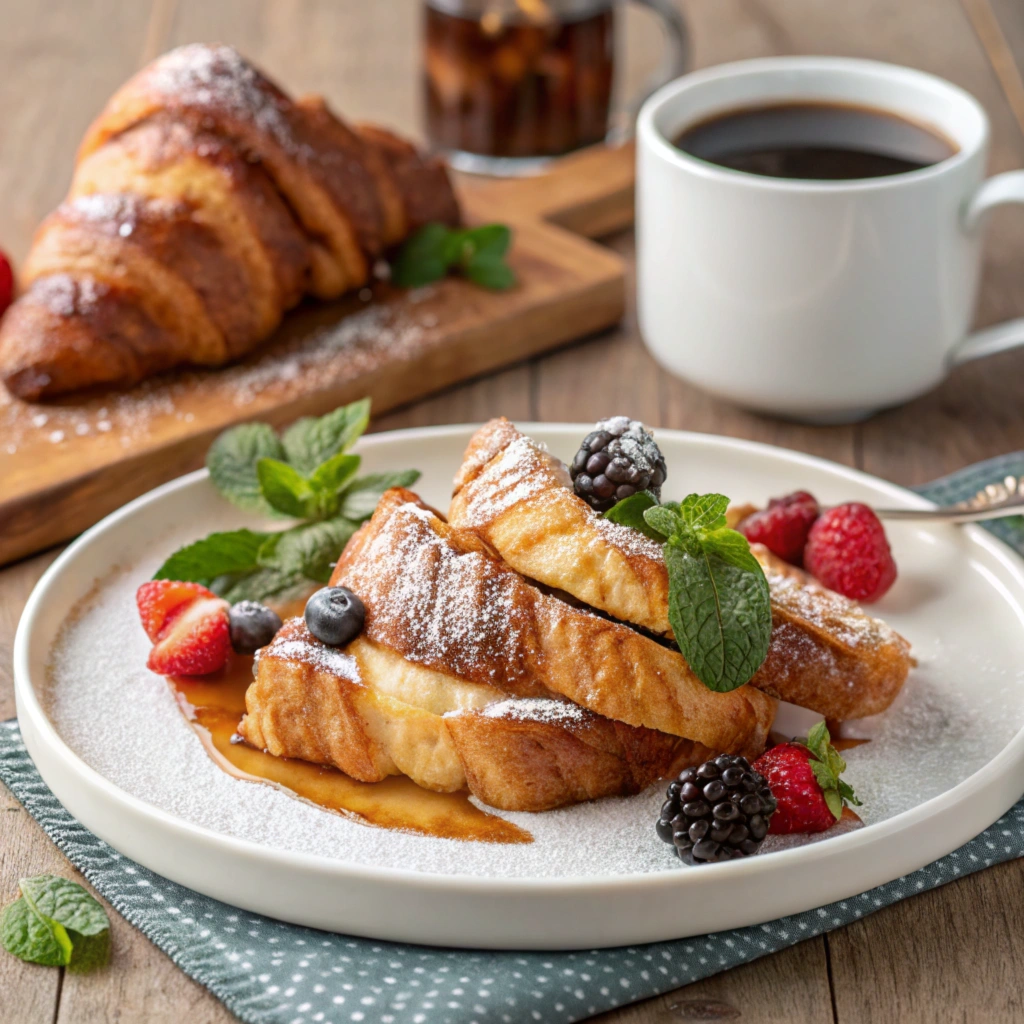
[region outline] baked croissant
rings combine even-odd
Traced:
[[[293,101],[229,46],[195,44],[173,50],[142,70],[119,90],[85,135],[67,199],[40,227],[22,273],[23,292],[0,324],[0,376],[13,395],[30,400],[99,385],[125,386],[180,364],[216,366],[240,357],[269,336],[287,310],[306,294],[327,300],[366,283],[379,256],[428,221],[458,222],[459,210],[445,167],[381,127],[345,125],[318,96]]]

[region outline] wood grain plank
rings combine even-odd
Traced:
[[[593,1018],[594,1024],[698,1024],[735,1021],[745,1024],[834,1024],[823,942],[819,937],[753,962],[732,969],[665,995]]]
[[[1024,1019],[1024,935],[1019,925],[1019,894],[1024,883],[1024,863],[1015,860],[899,903],[829,936],[838,1020],[869,1024],[930,1024],[955,1021],[1006,1024]]]

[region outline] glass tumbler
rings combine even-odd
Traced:
[[[424,0],[424,98],[428,141],[461,171],[509,175],[534,173],[552,158],[605,140],[619,141],[631,134],[634,112],[650,92],[686,71],[689,50],[686,26],[672,0],[632,0],[659,13],[666,45],[663,60],[639,94],[618,111],[612,105],[615,53],[616,0]]]

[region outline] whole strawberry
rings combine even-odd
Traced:
[[[14,287],[14,277],[11,263],[4,253],[0,250],[0,315],[2,315],[13,299]]]
[[[891,587],[897,576],[897,568],[882,524],[872,509],[862,503],[848,503],[825,511],[811,527],[804,552],[804,567],[826,587],[855,601],[867,603],[879,600]]]
[[[839,777],[846,768],[845,762],[831,744],[828,730],[824,722],[819,722],[809,733],[805,743],[796,741],[775,746],[766,752],[754,763],[753,768],[766,779],[778,805],[768,824],[770,834],[808,833],[821,832],[832,827],[841,817],[844,804],[860,805],[852,788]]]
[[[820,512],[818,501],[806,491],[799,491],[770,501],[768,507],[752,514],[740,522],[737,528],[750,542],[763,544],[775,555],[796,566],[802,565],[805,545],[810,531]]]

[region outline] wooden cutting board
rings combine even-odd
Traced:
[[[508,293],[491,293],[457,279],[407,293],[382,285],[334,303],[306,305],[290,315],[273,340],[244,362],[218,370],[167,374],[126,392],[107,393],[73,401],[27,404],[10,398],[0,385],[0,566],[74,536],[132,498],[201,464],[215,434],[237,422],[260,419],[279,426],[302,416],[320,414],[367,394],[377,414],[451,385],[494,370],[616,323],[624,311],[625,275],[622,260],[590,239],[629,225],[633,217],[633,150],[617,149],[597,148],[563,159],[543,176],[518,180],[461,179],[460,193],[469,222],[502,221],[515,229],[510,259],[520,284]]]

